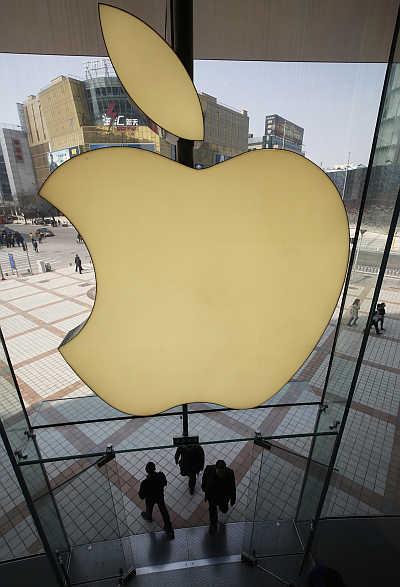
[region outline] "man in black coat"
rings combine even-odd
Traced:
[[[386,311],[385,308],[386,304],[383,302],[377,304],[377,309],[376,309],[378,316],[377,323],[380,324],[381,331],[386,329],[383,327],[385,316]]]
[[[196,477],[204,467],[205,456],[204,451],[200,444],[196,443],[197,444],[185,445],[178,447],[175,456],[175,461],[177,465],[179,463],[181,475],[189,477],[189,488],[190,494],[194,493],[196,482]]]
[[[218,520],[218,506],[221,512],[226,513],[228,510],[229,500],[232,507],[236,501],[236,489],[235,476],[233,470],[227,467],[225,461],[219,459],[215,465],[208,465],[203,473],[202,484],[202,488],[205,493],[205,499],[209,504],[210,526],[210,533],[213,534],[217,530]]]
[[[75,272],[78,272],[78,270],[81,275],[82,271],[82,262],[78,254],[76,254],[75,257]]]
[[[151,523],[153,520],[152,516],[154,505],[157,504],[164,522],[164,529],[170,539],[174,539],[174,533],[167,508],[164,499],[164,489],[167,485],[167,481],[164,473],[160,471],[156,472],[156,465],[152,462],[147,462],[145,469],[148,476],[141,483],[139,491],[139,497],[145,500],[146,507],[146,511],[141,513],[142,517]]]

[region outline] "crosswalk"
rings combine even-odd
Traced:
[[[37,274],[43,272],[45,264],[49,264],[52,270],[60,269],[74,264],[74,256],[67,251],[55,251],[49,248],[46,242],[43,246],[39,245],[38,254],[34,251],[32,246],[28,243],[28,249],[25,253],[22,248],[17,246],[9,248],[5,247],[0,247],[0,263],[1,271],[5,277],[13,275],[22,276],[32,274]],[[89,254],[85,251],[79,251],[83,266],[92,265]]]

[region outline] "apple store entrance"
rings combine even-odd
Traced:
[[[333,444],[337,436],[337,430],[315,431],[315,421],[321,414],[321,399],[304,390],[304,382],[293,381],[268,403],[253,410],[232,410],[209,404],[192,404],[188,406],[189,437],[182,437],[182,411],[177,407],[151,418],[128,416],[112,408],[94,395],[46,401],[30,417],[30,433],[24,434],[24,413],[14,416],[10,438],[19,444],[15,461],[44,532],[57,569],[66,584],[89,584],[108,578],[126,582],[135,574],[144,574],[156,568],[180,568],[184,565],[202,565],[244,561],[275,576],[277,562],[290,560],[294,580],[300,570],[316,511],[310,511],[310,503],[318,507],[329,466],[310,457],[312,446],[323,441]],[[201,486],[201,472],[192,496],[188,490],[188,477],[183,477],[175,461],[177,444],[199,440],[205,454],[205,465],[222,460],[234,471],[236,480],[236,503],[225,513],[220,513],[216,534],[209,533],[209,511]],[[165,500],[175,533],[175,539],[171,541],[163,530],[161,516],[156,506],[152,523],[144,520],[141,514],[144,505],[138,494],[140,482],[146,477],[145,464],[151,460],[167,477]],[[17,406],[18,389],[9,385],[8,392]],[[316,477],[311,491],[305,484],[305,475]],[[308,512],[303,511],[303,501],[308,504]],[[287,401],[294,397],[305,401]],[[107,445],[102,444],[102,438],[107,438]],[[39,471],[43,482],[38,482]]]

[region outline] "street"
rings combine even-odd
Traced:
[[[18,274],[23,275],[31,272],[35,274],[41,271],[38,261],[43,261],[50,264],[54,271],[74,264],[74,257],[78,252],[84,267],[91,266],[91,258],[85,245],[76,241],[77,231],[73,226],[63,227],[55,227],[47,226],[56,236],[44,238],[38,246],[38,254],[33,249],[30,236],[39,226],[30,224],[26,225],[10,224],[8,227],[25,235],[28,248],[27,253],[17,246],[12,248],[0,247],[0,265],[3,272],[6,276],[12,274],[10,263],[9,254],[13,255]],[[367,233],[363,238],[357,260],[358,267],[379,268],[386,240],[385,235]],[[400,254],[399,239],[396,238],[388,263],[388,269],[400,274]]]
[[[24,275],[31,271],[33,274],[41,272],[38,261],[43,261],[50,264],[53,270],[63,268],[74,264],[74,257],[77,252],[82,260],[83,267],[91,266],[91,261],[90,256],[85,245],[76,241],[77,232],[75,228],[71,226],[67,227],[55,227],[47,226],[56,236],[43,238],[41,243],[38,243],[38,254],[34,251],[30,237],[31,233],[41,227],[36,225],[25,225],[9,224],[8,227],[25,235],[28,251],[24,252],[22,248],[17,246],[9,248],[5,247],[0,247],[0,265],[3,272],[6,276],[13,273],[10,263],[9,253],[13,256],[15,263],[17,274]]]

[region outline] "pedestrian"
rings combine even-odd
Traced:
[[[164,525],[164,529],[170,539],[174,539],[174,532],[164,498],[164,489],[167,485],[167,480],[165,475],[162,471],[157,471],[154,462],[147,462],[145,469],[148,477],[141,482],[139,492],[139,497],[145,500],[146,510],[140,513],[146,521],[153,522],[153,517],[152,517],[154,505],[157,504],[163,520]]]
[[[359,317],[360,303],[360,299],[356,298],[350,308],[350,319],[347,325],[350,326],[355,326],[357,322]]]
[[[81,275],[82,273],[82,263],[80,258],[78,254],[76,254],[75,257],[75,272],[78,272],[78,270]]]
[[[178,447],[175,456],[175,460],[176,464],[179,464],[181,475],[189,477],[189,491],[193,496],[196,483],[197,476],[204,467],[205,456],[203,448],[197,443]]]
[[[377,311],[375,310],[373,314],[371,323],[371,327],[373,326],[375,329],[377,335],[380,335],[381,333],[379,329],[379,325],[380,317]]]
[[[37,253],[39,252],[38,249],[38,244],[36,240],[37,239],[32,238],[32,244],[35,252]]]
[[[380,323],[380,327],[381,331],[384,331],[386,329],[383,327],[385,316],[385,312],[386,314],[385,308],[386,304],[383,302],[377,304],[378,322],[378,326]]]
[[[227,467],[225,461],[219,459],[215,465],[208,465],[203,473],[202,484],[202,489],[205,494],[205,499],[209,504],[209,510],[210,524],[209,531],[211,535],[216,532],[218,524],[218,507],[222,513],[228,512],[229,500],[232,507],[236,501],[236,489],[235,476],[233,470]]]

